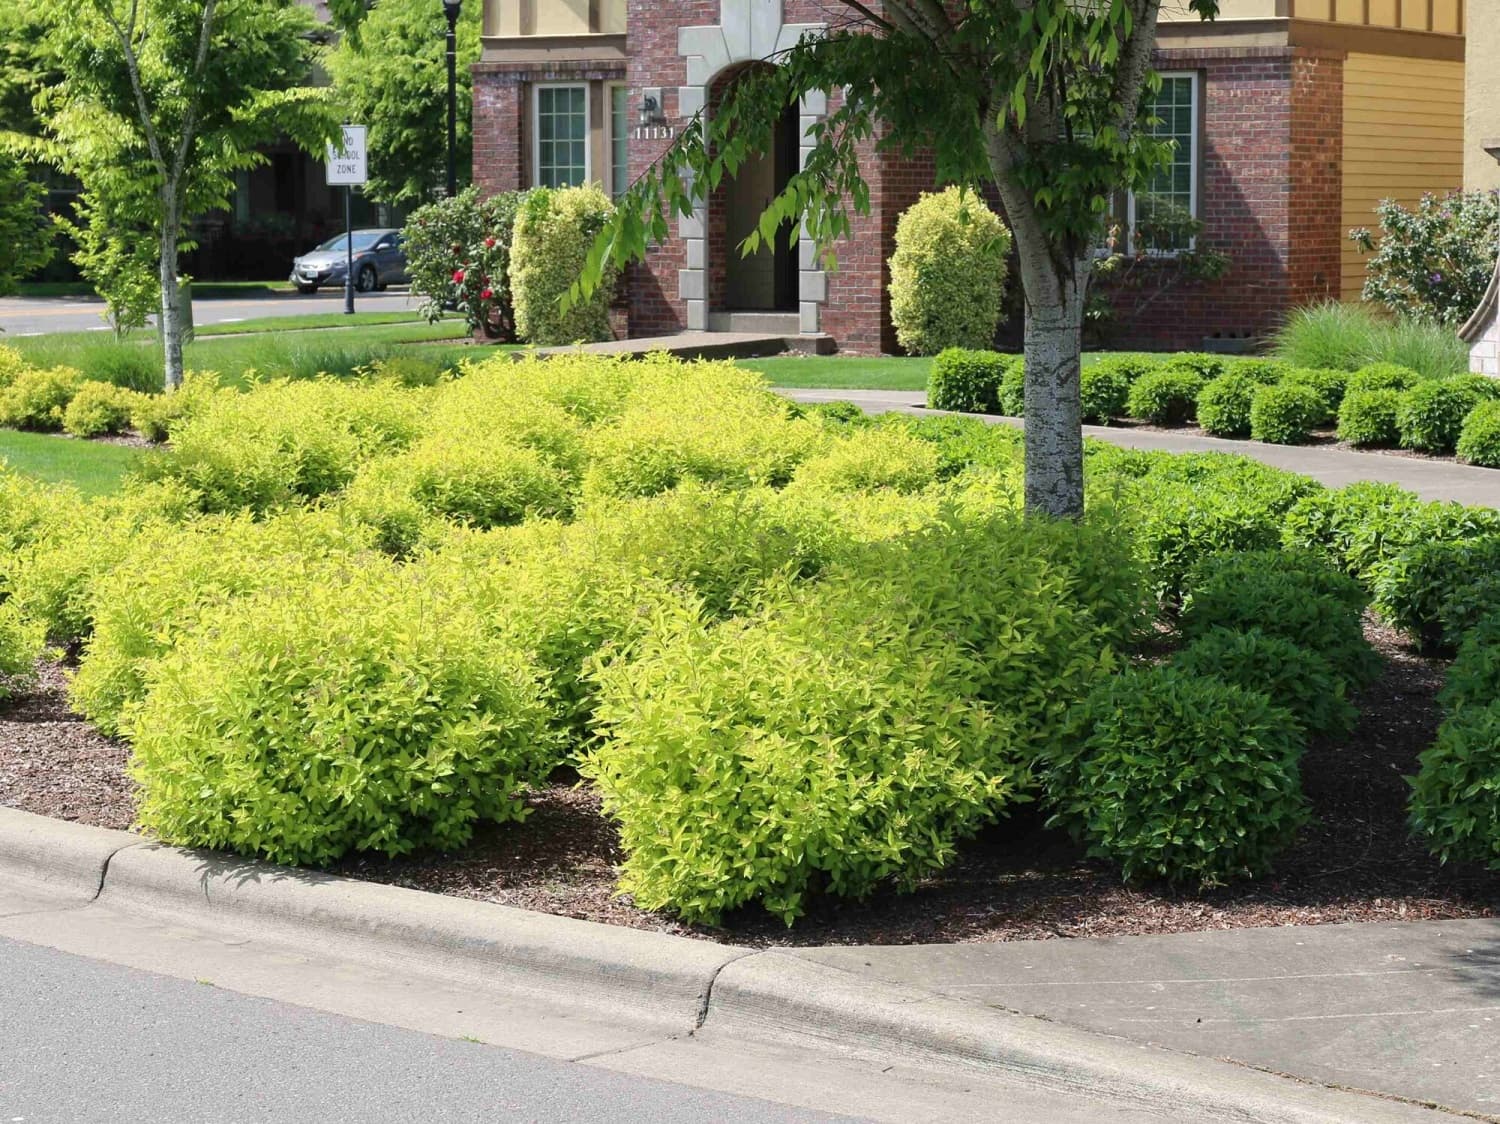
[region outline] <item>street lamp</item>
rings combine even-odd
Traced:
[[[456,157],[456,134],[457,116],[456,93],[456,31],[462,0],[441,0],[447,23],[446,53],[448,86],[447,150],[447,194],[450,199],[456,194],[457,188]]]

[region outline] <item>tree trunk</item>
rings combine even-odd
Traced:
[[[1080,384],[1083,310],[1088,274],[1088,262],[1074,260],[1069,275],[1051,258],[1046,269],[1027,272],[1048,274],[1044,283],[1026,285],[1025,354],[1025,506],[1028,513],[1075,519],[1082,515],[1084,506],[1083,453]]]
[[[170,203],[164,209],[160,249],[160,272],[161,306],[159,329],[163,345],[164,367],[164,390],[169,393],[177,389],[183,381],[183,350],[181,304],[181,295],[177,277],[178,258],[176,206]]]

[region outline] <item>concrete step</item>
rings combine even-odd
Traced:
[[[801,333],[800,316],[796,312],[748,311],[712,312],[709,317],[709,330],[713,332],[726,332],[767,335],[795,336]]]

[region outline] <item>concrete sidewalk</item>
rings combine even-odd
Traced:
[[[1214,451],[1237,454],[1311,477],[1333,488],[1360,481],[1393,482],[1428,500],[1451,500],[1469,504],[1500,507],[1500,470],[1472,467],[1449,462],[1393,454],[1365,453],[1322,447],[1283,446],[1157,431],[1115,427],[1084,426],[1086,436],[1126,447],[1182,453]],[[778,392],[803,404],[849,400],[869,413],[902,412],[918,415],[938,413],[924,409],[925,393],[912,391],[866,391],[842,389],[783,389]],[[1019,419],[973,414],[988,423],[1020,426]]]
[[[797,956],[868,979],[925,990],[1169,1049],[1236,1062],[1327,1085],[1353,1088],[1500,1118],[1500,918],[1479,920],[1264,928],[1153,936],[938,946],[829,948],[801,951]]]

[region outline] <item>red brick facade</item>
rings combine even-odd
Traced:
[[[1198,75],[1199,137],[1198,195],[1203,244],[1229,255],[1229,274],[1214,282],[1180,281],[1148,301],[1138,289],[1108,295],[1117,310],[1107,338],[1111,346],[1196,349],[1213,340],[1240,341],[1262,336],[1296,305],[1337,295],[1340,253],[1342,65],[1339,55],[1299,48],[1217,48],[1161,51],[1158,69]],[[692,73],[679,43],[680,28],[717,26],[721,0],[697,0],[665,6],[657,0],[629,0],[626,63],[480,63],[475,70],[475,180],[487,191],[523,187],[528,176],[528,84],[541,81],[626,81],[634,107],[645,89],[660,90],[667,123],[678,130],[698,107],[680,104],[680,90],[710,89],[718,74]],[[934,181],[931,163],[875,151],[866,153],[871,214],[854,217],[854,236],[836,247],[838,271],[820,275],[804,258],[800,286],[804,329],[809,318],[843,350],[865,353],[896,350],[889,322],[888,269],[897,218]],[[674,220],[670,237],[627,273],[628,331],[638,336],[680,332],[722,308],[731,248],[711,199],[702,231]],[[642,174],[670,142],[634,132],[628,144],[630,176]],[[816,0],[785,0],[785,24],[820,23],[826,8]]]

